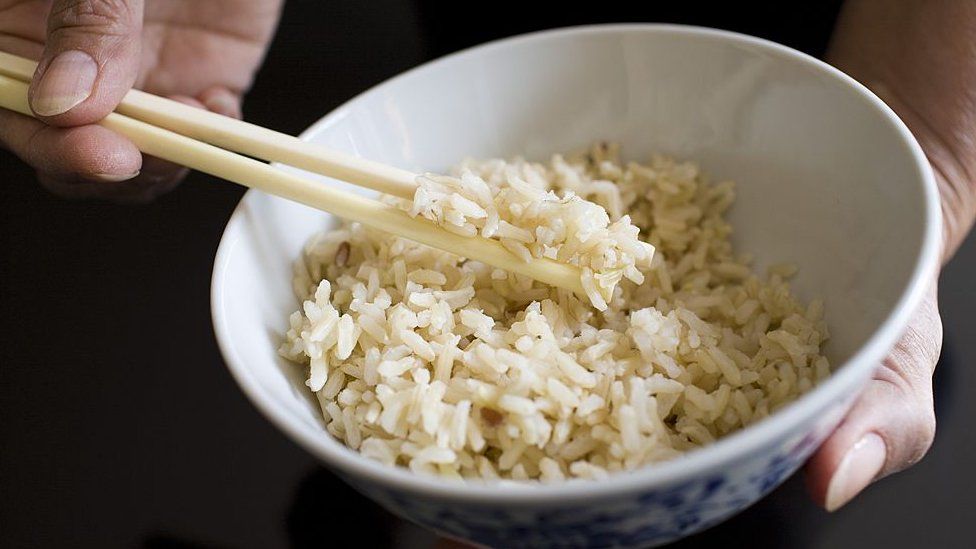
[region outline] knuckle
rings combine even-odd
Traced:
[[[888,429],[896,429],[900,432],[890,432],[886,440],[895,441],[896,445],[889,448],[893,455],[889,456],[894,463],[893,470],[902,470],[911,466],[920,461],[927,453],[933,444],[936,433],[937,422],[931,400],[920,400],[906,399],[902,413],[894,416],[901,419],[900,424],[892,424]]]
[[[906,385],[902,379],[893,374],[886,378],[876,378],[875,411],[879,433],[885,441],[888,451],[885,474],[896,472],[912,466],[924,457],[932,445],[936,434],[936,419],[931,391],[920,390]]]
[[[907,448],[906,459],[906,466],[913,465],[922,459],[926,454],[933,444],[936,432],[936,418],[930,406],[928,410],[917,411],[913,425],[911,427],[913,436],[911,446]]]
[[[86,31],[111,36],[123,36],[129,34],[132,28],[133,18],[129,3],[123,0],[67,0],[59,3],[52,12],[51,20],[54,32],[66,29]]]
[[[898,378],[897,383],[901,385],[906,389],[925,389],[931,385],[931,377],[941,353],[943,333],[941,321],[936,313],[923,327],[915,326],[908,329],[904,335],[898,342],[884,362],[885,367]]]

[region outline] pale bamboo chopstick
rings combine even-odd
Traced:
[[[332,149],[303,141],[295,137],[242,121],[194,108],[184,104],[137,90],[130,90],[116,109],[118,113],[218,147],[268,161],[278,162],[410,200],[416,188],[416,173],[357,157]],[[30,83],[37,66],[36,62],[0,51],[0,75]]]
[[[422,218],[415,218],[393,206],[333,188],[328,185],[289,173],[272,166],[117,113],[112,113],[99,123],[128,138],[144,153],[187,166],[193,169],[313,207],[362,224],[461,256],[478,260],[495,267],[524,275],[539,281],[585,296],[577,267],[545,258],[524,262],[506,249],[497,241],[479,237],[467,237],[451,233]],[[33,117],[27,98],[28,83],[0,75],[0,107]]]

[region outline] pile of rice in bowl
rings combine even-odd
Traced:
[[[810,389],[831,373],[821,348],[827,337],[821,302],[799,303],[787,283],[796,268],[778,264],[761,277],[752,271],[748,255],[735,255],[729,240],[731,228],[723,216],[735,198],[732,182],[709,184],[695,165],[655,156],[649,164],[621,163],[616,146],[599,143],[582,154],[553,156],[548,164],[511,160],[465,161],[453,176],[424,176],[413,202],[388,198],[413,215],[427,218],[454,232],[497,238],[517,257],[549,257],[580,265],[587,298],[352,223],[313,237],[296,265],[295,289],[303,308],[293,314],[280,354],[309,368],[308,386],[321,404],[328,432],[371,459],[445,477],[555,481],[570,478],[596,478],[674,457],[759,420]]]

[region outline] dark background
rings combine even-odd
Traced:
[[[0,547],[216,547],[239,548],[344,546],[334,532],[340,530],[364,536],[364,547],[424,547],[430,539],[423,531],[400,524],[346,487],[259,416],[228,375],[214,343],[209,314],[210,273],[221,230],[242,192],[238,187],[195,173],[178,190],[145,207],[64,201],[41,191],[28,169],[0,151],[0,303],[3,325],[0,354]],[[722,27],[767,37],[818,55],[825,45],[838,2],[778,3],[730,2],[726,9],[705,2],[641,2],[639,9],[608,1],[526,14],[527,2],[497,1],[472,7],[466,2],[390,0],[344,1],[290,1],[280,30],[245,109],[248,120],[294,134],[356,93],[428,58],[493,38],[540,28],[608,21],[670,21]],[[741,516],[678,545],[685,548],[726,544],[759,547],[964,547],[976,515],[976,445],[970,421],[976,416],[976,340],[970,315],[976,311],[976,239],[971,238],[944,274],[940,290],[947,340],[935,383],[940,429],[930,455],[914,468],[878,484],[841,511],[830,516],[810,503],[797,477]]]

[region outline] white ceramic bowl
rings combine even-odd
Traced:
[[[408,169],[445,170],[467,154],[479,157],[521,155],[538,158],[603,139],[619,141],[632,159],[658,151],[698,161],[709,174],[738,181],[738,199],[731,213],[738,249],[755,252],[761,261],[794,261],[802,267],[795,287],[802,298],[824,297],[832,338],[827,351],[837,371],[826,383],[770,418],[685,457],[601,481],[542,486],[463,485],[419,476],[367,460],[327,435],[319,410],[303,384],[304,370],[281,359],[275,351],[297,302],[291,291],[291,265],[309,235],[335,222],[331,216],[254,191],[246,195],[228,223],[216,259],[211,294],[216,335],[230,370],[246,394],[275,425],[360,490],[402,516],[443,533],[495,546],[641,546],[675,539],[716,523],[754,502],[793,473],[838,422],[874,368],[897,339],[936,268],[939,216],[932,175],[919,146],[897,116],[869,91],[828,65],[783,46],[742,35],[699,28],[657,25],[618,25],[564,29],[493,42],[419,67],[367,91],[315,123],[303,138]]]

